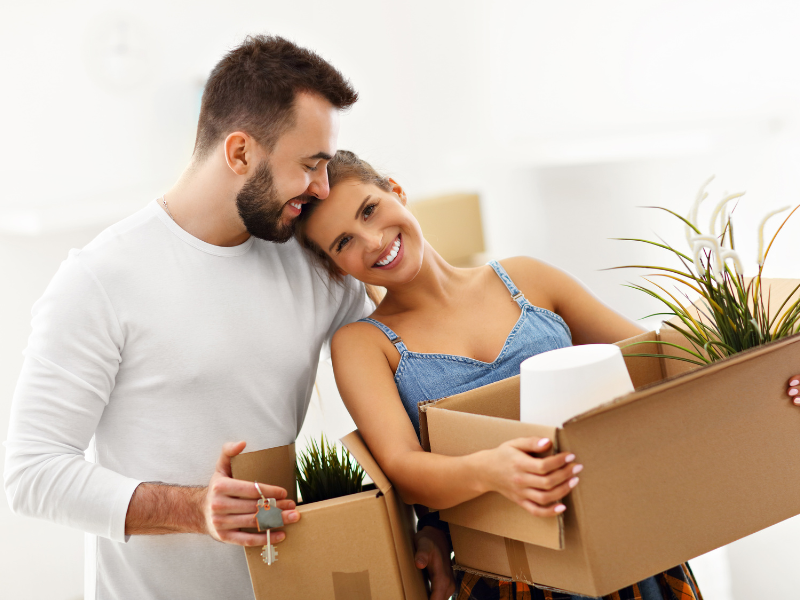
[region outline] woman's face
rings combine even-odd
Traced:
[[[405,194],[396,183],[393,192],[387,192],[371,184],[365,184],[355,180],[345,180],[333,187],[328,197],[322,201],[310,217],[307,226],[307,236],[328,254],[339,269],[366,283],[387,287],[412,280],[420,270],[424,247],[424,240],[418,223],[405,206]]]

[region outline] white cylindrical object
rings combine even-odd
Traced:
[[[569,419],[597,406],[633,391],[633,386],[620,349],[612,344],[592,344],[568,347],[542,353],[529,358],[521,363],[520,417],[523,422],[559,427]]]

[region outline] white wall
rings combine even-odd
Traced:
[[[800,6],[790,1],[635,0],[546,2],[538,0],[368,2],[285,2],[244,0],[235,5],[208,1],[70,2],[47,0],[4,7],[0,35],[4,91],[0,99],[0,269],[5,293],[0,296],[0,430],[5,430],[10,400],[28,330],[29,309],[70,247],[82,245],[106,225],[140,207],[172,183],[190,156],[202,80],[221,54],[251,32],[276,32],[317,50],[350,77],[362,98],[343,121],[339,146],[355,150],[406,185],[412,199],[447,190],[478,190],[482,195],[487,238],[491,255],[532,254],[570,270],[615,308],[635,319],[656,311],[656,305],[620,284],[637,280],[637,273],[599,270],[642,260],[662,261],[661,256],[607,238],[663,236],[680,244],[683,231],[661,215],[635,207],[660,203],[685,213],[700,183],[715,172],[712,199],[726,191],[749,190],[736,212],[740,246],[751,271],[755,250],[754,223],[772,207],[797,203],[800,186],[800,85],[796,67],[800,53]],[[74,532],[10,516],[4,499],[0,501],[0,596],[70,600],[81,593],[81,537]],[[723,600],[732,580],[734,599],[796,596],[796,523],[792,520],[729,547],[731,578],[719,564],[706,569],[706,599]],[[326,370],[321,400],[315,399],[304,436],[324,427],[335,437],[348,427]],[[798,219],[786,228],[773,251],[768,275],[798,277],[795,246],[800,228]],[[41,577],[42,560],[53,577]]]

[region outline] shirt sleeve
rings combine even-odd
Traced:
[[[4,485],[10,507],[18,514],[46,519],[117,541],[126,541],[125,520],[131,496],[140,482],[87,461],[84,455],[110,398],[121,359],[124,337],[111,303],[100,283],[74,250],[60,268],[42,297],[32,308],[32,330],[12,403],[4,472]]]
[[[342,300],[338,311],[326,336],[321,352],[321,360],[330,359],[330,342],[335,332],[343,326],[368,316],[377,308],[367,295],[364,284],[348,275],[342,284]]]

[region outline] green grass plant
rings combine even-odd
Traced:
[[[354,460],[346,448],[342,447],[337,448],[336,444],[328,441],[322,433],[320,441],[312,440],[310,446],[298,458],[296,466],[296,477],[302,499],[306,503],[319,501],[357,493],[362,491],[365,473],[361,466]]]
[[[685,351],[686,357],[646,352],[627,355],[634,356],[667,358],[702,365],[721,360],[739,352],[800,332],[800,298],[792,302],[791,297],[800,289],[800,284],[784,299],[779,299],[779,308],[772,313],[770,293],[763,290],[762,275],[765,261],[778,234],[800,205],[792,210],[777,230],[763,254],[763,229],[768,218],[784,210],[774,211],[762,220],[759,231],[758,271],[755,277],[745,279],[736,249],[731,218],[722,214],[723,232],[718,236],[714,235],[714,221],[726,202],[742,195],[738,194],[724,198],[712,215],[712,235],[704,235],[697,225],[697,207],[706,196],[704,184],[688,219],[664,207],[645,207],[664,211],[681,220],[687,228],[687,239],[692,247],[692,257],[667,243],[635,238],[615,238],[658,247],[676,259],[674,268],[652,265],[627,265],[615,268],[649,269],[656,272],[642,278],[653,287],[631,284],[627,286],[655,298],[666,307],[664,311],[647,316],[677,317],[677,322],[665,321],[664,325],[678,331],[687,341],[685,345],[663,342],[636,342],[628,345],[666,344]],[[663,285],[655,281],[656,277],[671,280]],[[693,301],[689,294],[690,290],[698,297]]]

